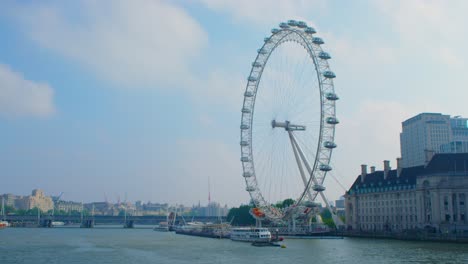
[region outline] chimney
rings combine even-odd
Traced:
[[[391,163],[387,160],[384,160],[384,180],[386,180],[388,176],[389,170],[390,172],[390,167],[389,163]]]
[[[397,165],[397,177],[400,177],[402,169],[401,162],[402,164],[402,158],[398,158],[396,159]]]
[[[435,154],[435,151],[426,149],[424,150],[425,154],[425,163],[426,167],[427,165],[431,160]]]
[[[363,164],[361,166],[361,182],[364,182],[365,178],[367,174],[367,165]]]
[[[370,173],[374,173],[375,171],[375,166],[371,166],[370,169]]]

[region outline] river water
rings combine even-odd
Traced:
[[[123,229],[101,228],[88,229],[72,228],[7,228],[0,231],[0,264],[21,263],[47,264],[54,263],[166,263],[170,264],[195,263],[239,263],[243,264],[254,263],[284,263],[288,264],[299,263],[357,263],[361,264],[370,263],[435,263],[439,264],[452,263],[468,263],[468,244],[461,244],[426,242],[414,242],[378,239],[349,238],[339,239],[288,239],[283,242],[287,248],[267,247],[253,247],[249,243],[235,242],[225,239],[216,239],[185,236],[172,233],[156,232],[150,229]]]

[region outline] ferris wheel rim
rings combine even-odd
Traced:
[[[273,29],[271,37],[265,38],[265,43],[259,50],[251,69],[245,90],[243,104],[241,122],[241,158],[243,169],[243,174],[246,184],[246,189],[249,193],[255,205],[264,210],[267,217],[274,220],[279,220],[283,218],[285,213],[272,206],[271,203],[264,198],[258,185],[253,156],[252,141],[252,125],[254,120],[255,104],[259,85],[261,81],[261,77],[270,57],[276,49],[278,47],[286,42],[293,41],[305,48],[315,67],[320,93],[320,130],[315,158],[312,173],[310,173],[307,183],[302,193],[294,205],[295,206],[299,205],[304,199],[306,195],[312,189],[313,179],[319,170],[322,175],[320,184],[322,185],[327,172],[317,165],[324,165],[329,167],[332,151],[337,146],[334,142],[335,130],[335,124],[331,124],[326,121],[333,120],[337,121],[335,111],[335,103],[336,99],[331,100],[324,97],[326,92],[330,93],[336,96],[333,83],[334,73],[330,69],[326,56],[319,57],[318,51],[322,55],[328,53],[324,53],[321,47],[323,40],[313,36],[316,31],[309,27],[300,27],[296,25],[291,27],[281,27],[281,29]],[[324,145],[328,142],[332,142],[334,147],[330,148]],[[317,196],[319,191],[313,191],[313,201]],[[325,90],[323,80],[327,80],[327,86]],[[326,76],[327,72],[333,75]],[[325,137],[329,141],[324,141]]]

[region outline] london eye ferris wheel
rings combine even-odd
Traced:
[[[316,30],[301,21],[290,20],[279,24],[279,28],[272,29],[270,36],[266,37],[253,62],[244,93],[240,131],[241,160],[246,187],[255,206],[256,214],[272,221],[278,222],[309,213],[317,204],[316,200],[319,195],[329,208],[329,204],[324,194],[324,181],[327,174],[333,168],[329,165],[333,149],[338,147],[334,140],[335,127],[339,122],[335,114],[335,107],[338,97],[334,90],[333,80],[336,76],[329,66],[331,55],[322,49],[324,42],[322,38],[315,36]],[[277,203],[289,198],[292,203],[288,206],[278,206]]]

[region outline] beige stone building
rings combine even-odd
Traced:
[[[36,189],[32,191],[32,195],[30,196],[24,196],[18,197],[15,203],[15,207],[18,209],[29,210],[38,207],[41,211],[46,212],[52,210],[54,206],[54,204],[51,197],[45,196],[43,191],[39,189]]]
[[[392,170],[388,161],[384,161],[384,170],[376,172],[374,167],[367,173],[367,165],[362,165],[361,172],[345,196],[346,225],[349,230],[355,230],[373,232],[381,231],[392,232],[400,232],[405,230],[424,229],[440,232],[447,232],[453,230],[460,232],[468,232],[468,226],[466,198],[468,194],[468,153],[460,153],[456,154],[436,154],[428,158],[426,165],[404,168],[398,166],[399,160],[397,160],[397,169]]]
[[[69,201],[59,201],[55,203],[55,210],[64,212],[69,213],[76,211],[77,212],[81,212],[83,208],[83,204],[81,203]]]
[[[4,204],[7,206],[16,207],[16,201],[19,197],[17,195],[11,194],[4,194],[0,197],[4,200]]]

